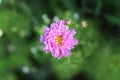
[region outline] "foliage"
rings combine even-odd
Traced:
[[[120,10],[119,12],[120,4],[120,0],[64,0],[1,0],[0,7],[0,28],[3,32],[3,34],[0,38],[0,80],[45,80],[59,79],[61,80],[66,79],[73,80],[71,79],[92,80],[120,80],[120,49],[119,51],[120,43]],[[79,40],[79,44],[72,51],[72,55],[66,58],[58,59],[52,57],[50,53],[47,54],[43,51],[44,45],[39,42],[39,38],[41,34],[43,34],[45,27],[49,27],[50,23],[54,22],[57,19],[71,20],[70,29],[73,28],[75,29],[77,33],[75,37]],[[88,26],[85,28],[82,27],[81,22],[83,21],[87,21]]]

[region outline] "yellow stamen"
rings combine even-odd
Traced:
[[[57,36],[55,39],[55,41],[59,44],[57,45],[62,45],[62,36]]]

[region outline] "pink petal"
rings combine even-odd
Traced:
[[[73,29],[69,31],[68,36],[74,36],[76,33],[74,29]]]
[[[44,43],[45,39],[45,35],[41,35],[40,40],[41,43]]]
[[[64,57],[66,57],[70,55],[71,54],[70,51],[71,50],[69,50],[65,48],[66,49],[61,49],[61,51]]]

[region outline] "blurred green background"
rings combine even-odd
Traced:
[[[0,0],[0,80],[120,80],[120,0]],[[72,55],[66,58],[58,59],[52,57],[50,53],[46,54],[44,50],[43,52],[44,44],[40,44],[39,38],[40,40],[40,35],[44,33],[44,29],[50,25],[50,23],[54,22],[59,19],[71,20],[70,29],[74,28],[77,33],[75,36],[79,41],[79,44],[72,51]],[[88,25],[85,29],[82,25],[81,26],[82,21],[86,21]]]

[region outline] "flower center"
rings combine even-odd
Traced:
[[[62,39],[63,41],[62,36],[57,36],[55,39],[55,41],[59,44],[57,45],[62,45]]]

